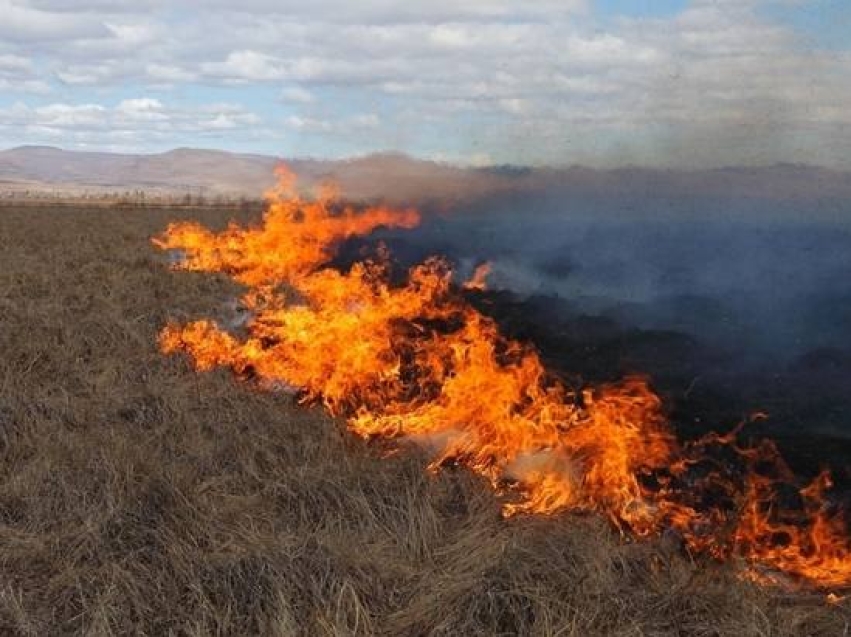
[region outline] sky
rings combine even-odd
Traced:
[[[631,165],[694,168],[791,162],[851,169],[851,3],[846,0],[369,0],[199,0],[92,0],[0,0],[0,149],[28,144],[126,152],[159,152],[177,147],[216,148],[289,157],[345,157],[392,149],[425,158],[467,164],[585,164],[605,167]]]

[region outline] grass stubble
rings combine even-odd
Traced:
[[[183,358],[161,356],[155,337],[166,321],[219,313],[236,291],[222,276],[170,272],[148,240],[176,216],[192,217],[214,227],[241,213],[224,210],[0,208],[0,635],[540,635],[587,636],[691,635],[780,636],[849,634],[850,604],[827,604],[821,595],[776,592],[737,580],[734,567],[688,557],[668,538],[646,543],[627,541],[597,518],[571,515],[503,520],[490,487],[465,470],[451,468],[432,475],[424,470],[427,460],[412,448],[396,454],[354,438],[318,408],[297,407],[287,395],[261,392],[221,371],[197,375]]]

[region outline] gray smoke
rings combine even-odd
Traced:
[[[529,321],[542,320],[563,332],[574,321],[605,326],[612,338],[598,347],[604,352],[614,341],[629,356],[655,338],[652,351],[640,359],[645,371],[663,375],[671,368],[671,384],[678,392],[698,379],[700,383],[715,382],[742,394],[741,408],[774,408],[786,423],[803,417],[775,404],[817,405],[821,412],[797,426],[844,434],[851,432],[849,393],[851,378],[851,198],[770,197],[770,184],[761,186],[759,197],[741,193],[696,193],[667,186],[663,197],[652,184],[639,179],[620,192],[575,191],[559,188],[482,198],[427,216],[422,228],[412,233],[386,232],[385,238],[402,261],[413,262],[432,254],[447,254],[463,279],[482,261],[491,262],[490,288],[510,290],[521,299],[531,299]]]

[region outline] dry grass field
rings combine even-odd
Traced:
[[[819,595],[772,592],[737,580],[734,566],[692,560],[668,540],[640,544],[618,537],[601,520],[571,516],[501,519],[498,502],[485,484],[461,469],[429,475],[416,451],[393,454],[355,439],[317,409],[296,408],[287,396],[259,392],[221,372],[197,375],[183,359],[159,354],[155,336],[167,319],[217,313],[233,291],[223,279],[199,274],[170,272],[148,239],[176,215],[221,225],[231,214],[224,210],[4,209],[0,212],[0,635],[560,635],[565,636],[690,635],[773,636],[850,634],[851,608],[846,602],[830,605]]]

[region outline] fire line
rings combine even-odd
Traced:
[[[534,348],[503,336],[494,320],[480,313],[464,298],[465,290],[483,290],[488,269],[484,265],[464,287],[453,285],[450,265],[438,256],[412,268],[403,284],[391,283],[387,253],[358,262],[344,273],[327,265],[340,241],[386,227],[413,229],[420,221],[416,210],[347,206],[329,189],[312,199],[298,196],[295,175],[281,167],[278,185],[269,192],[262,225],[244,228],[233,224],[217,234],[195,223],[173,223],[152,242],[161,249],[181,252],[178,269],[224,273],[247,288],[240,302],[251,314],[239,336],[206,319],[165,326],[159,338],[163,353],[186,352],[200,371],[227,366],[239,377],[298,388],[303,401],[321,401],[332,415],[343,418],[352,432],[366,438],[409,438],[433,450],[433,470],[452,462],[486,477],[501,495],[505,516],[576,511],[601,513],[625,533],[644,538],[674,530],[690,550],[741,563],[745,578],[835,591],[851,586],[851,543],[843,513],[831,505],[827,472],[802,487],[769,440],[748,448],[737,444],[737,431],[679,444],[664,416],[663,404],[644,377],[629,377],[617,383],[572,391],[548,372]],[[796,500],[791,506],[776,496],[781,485],[796,485]]]

